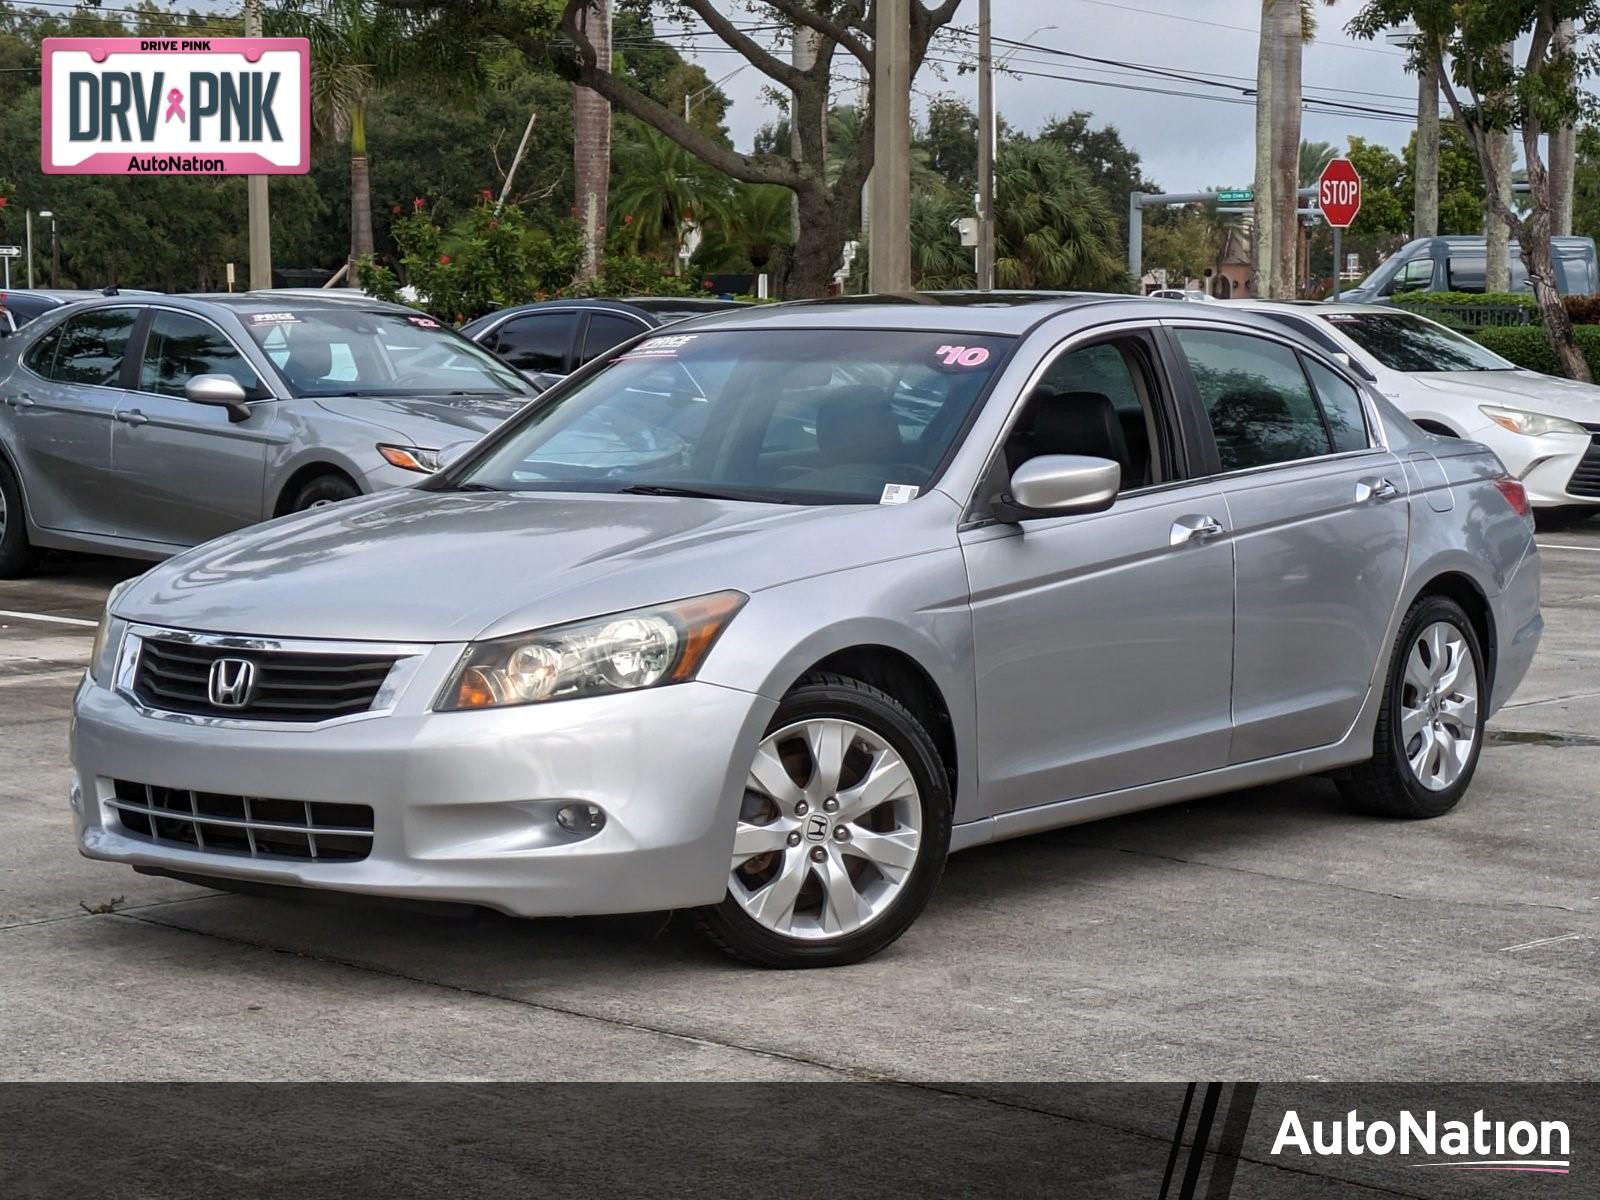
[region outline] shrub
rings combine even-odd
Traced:
[[[1519,366],[1546,374],[1560,376],[1564,374],[1541,326],[1479,328],[1472,331],[1472,336],[1484,346]],[[1600,325],[1581,325],[1574,328],[1576,340],[1596,378],[1600,378]]]

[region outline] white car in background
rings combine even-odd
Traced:
[[[1520,368],[1466,336],[1421,316],[1388,306],[1250,301],[1232,302],[1274,320],[1344,360],[1426,431],[1475,440],[1492,448],[1511,473],[1523,482],[1531,503],[1539,509],[1600,509],[1600,387]]]

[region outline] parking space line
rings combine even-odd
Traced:
[[[1500,952],[1512,952],[1574,940],[1584,940],[1589,935],[1582,933],[1571,933],[1532,941],[1517,945],[1501,948]]]
[[[82,627],[94,628],[98,627],[98,621],[85,619],[64,617],[46,614],[7,610],[0,610],[0,618],[9,618]]]
[[[1566,544],[1540,543],[1535,543],[1540,549],[1551,550],[1570,551],[1600,553],[1600,545],[1594,546],[1583,546]]]

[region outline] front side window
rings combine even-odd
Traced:
[[[1007,466],[1012,471],[1030,458],[1046,455],[1078,455],[1112,459],[1122,467],[1121,491],[1145,486],[1161,478],[1155,450],[1157,421],[1148,375],[1136,342],[1119,340],[1073,350],[1053,361],[1032,390],[1003,448]]]
[[[131,309],[94,309],[69,318],[63,327],[51,377],[60,382],[109,386],[115,386],[119,379],[125,354],[135,321],[135,312]]]
[[[1193,373],[1202,403],[1208,415],[1223,472],[1301,460],[1331,453],[1331,441],[1297,355],[1287,347],[1249,335],[1193,329],[1177,329],[1176,335]]]
[[[1397,277],[1392,288],[1394,293],[1400,293],[1427,290],[1433,285],[1434,264],[1431,258],[1413,259],[1405,265]]]
[[[527,394],[525,381],[483,349],[421,313],[331,308],[241,313],[241,321],[296,397],[488,395]]]
[[[492,350],[518,370],[533,372],[564,373],[580,315],[577,311],[533,314],[510,319],[494,332]]]
[[[937,473],[1010,345],[1009,338],[949,333],[862,331],[828,329],[656,334],[614,358],[582,385],[531,411],[508,440],[456,484],[504,490],[666,493],[797,504],[867,503],[910,498]]]
[[[1406,313],[1335,313],[1322,317],[1387,368],[1406,373],[1515,370],[1514,365],[1467,337],[1436,323]]]
[[[189,314],[161,310],[154,314],[147,337],[139,387],[142,391],[182,397],[188,382],[197,375],[220,374],[234,379],[248,394],[259,393],[259,381],[255,372],[230,340],[210,322]]]

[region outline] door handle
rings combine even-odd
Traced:
[[[1355,488],[1355,503],[1360,504],[1382,502],[1399,496],[1399,488],[1387,478],[1377,477],[1366,477],[1357,481]]]
[[[148,423],[150,419],[137,409],[124,411],[120,410],[115,413],[115,420],[131,426],[140,426]]]
[[[5,397],[5,403],[9,406],[20,409],[34,406],[34,401],[28,393],[23,392],[13,396],[9,396]]]
[[[1214,517],[1208,514],[1189,514],[1179,518],[1173,523],[1170,533],[1170,546],[1175,547],[1194,541],[1209,541],[1226,533],[1226,527]]]

